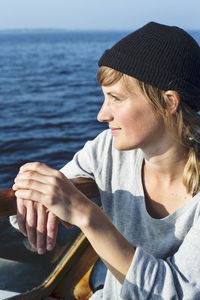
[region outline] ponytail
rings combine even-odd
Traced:
[[[192,146],[189,150],[188,155],[188,159],[184,169],[183,176],[183,184],[185,185],[187,193],[190,193],[194,195],[200,191],[200,163],[197,157],[197,155],[193,147]]]
[[[162,115],[166,126],[171,133],[177,141],[185,147],[188,157],[183,173],[183,184],[185,185],[187,193],[194,195],[200,191],[200,115],[185,103],[184,98],[185,96],[181,95],[181,101],[177,110],[175,114],[172,115],[168,114],[166,108],[169,100],[164,91],[140,81],[138,81],[138,85],[148,101],[152,104],[156,112]]]

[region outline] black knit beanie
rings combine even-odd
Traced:
[[[154,22],[150,22],[141,28],[122,39],[110,49],[105,51],[99,61],[99,66],[107,66],[163,90],[175,90],[180,94],[187,95],[183,98],[186,103],[196,111],[200,111],[200,48],[196,41],[186,32],[180,28],[173,26],[168,26],[160,24]]]

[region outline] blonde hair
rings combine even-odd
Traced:
[[[169,99],[164,91],[136,79],[136,83],[147,100],[151,103],[155,110],[155,113],[161,114],[165,123],[166,127],[177,140],[181,144],[186,148],[188,154],[188,158],[184,169],[183,176],[183,184],[185,185],[187,193],[193,194],[193,195],[200,191],[200,159],[199,155],[200,137],[200,117],[194,110],[184,103],[184,97],[190,97],[177,92],[181,100],[178,107],[177,111],[173,114],[169,114],[166,108],[168,103],[169,103]],[[115,70],[108,67],[102,66],[98,71],[97,77],[100,85],[108,86],[117,82],[122,78],[126,79],[129,76],[120,72]]]

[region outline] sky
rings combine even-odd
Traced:
[[[175,25],[189,30],[200,29],[200,0],[170,0],[166,1],[160,0],[119,0],[0,0],[0,30],[5,29],[50,29],[85,30],[130,30],[135,29],[145,24],[150,21],[171,25]]]

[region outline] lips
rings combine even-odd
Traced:
[[[121,129],[122,128],[113,127],[109,127],[111,131],[112,134],[119,132]]]

